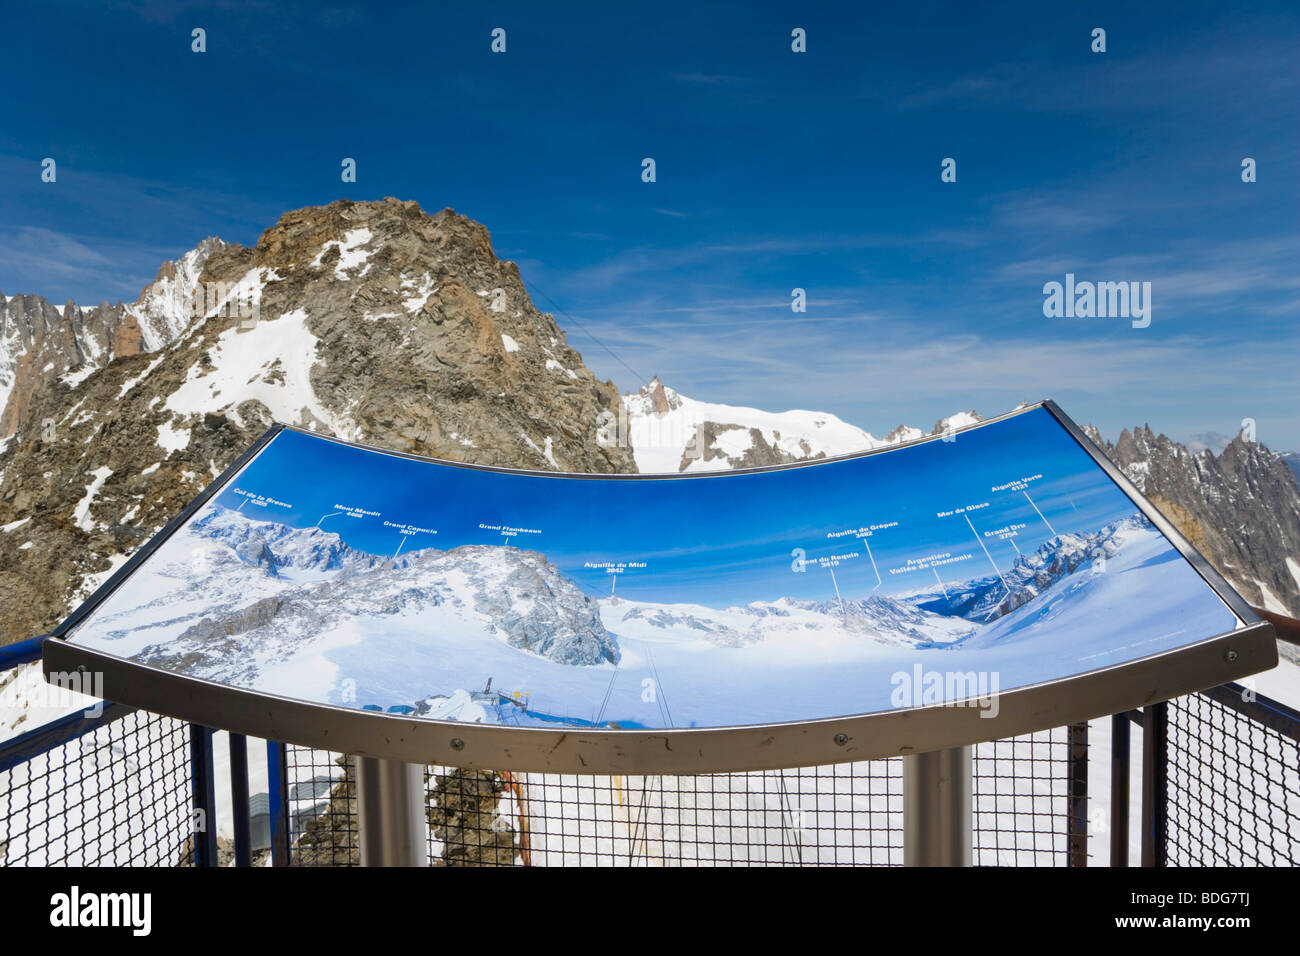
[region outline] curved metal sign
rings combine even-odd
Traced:
[[[284,428],[274,429],[73,616],[46,646],[46,672],[102,671],[106,696],[121,702],[259,736],[395,759],[503,768],[642,772],[756,769],[888,756],[989,739],[1122,710],[1262,670],[1276,660],[1271,631],[1049,402],[947,435],[845,458],[720,474],[669,476],[562,475],[468,466],[398,455]]]

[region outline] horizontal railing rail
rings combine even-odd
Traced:
[[[0,671],[11,669],[22,665],[41,660],[43,644],[48,635],[43,635],[37,637],[5,645],[0,645]]]
[[[135,708],[110,702],[103,702],[98,715],[88,715],[82,710],[50,721],[43,725],[4,741],[0,743],[0,772],[6,771],[124,717],[133,712]]]
[[[1266,697],[1258,695],[1252,690],[1238,683],[1230,683],[1203,691],[1203,695],[1247,718],[1265,726],[1294,741],[1300,741],[1300,711]]]

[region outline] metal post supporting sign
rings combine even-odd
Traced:
[[[425,789],[425,767],[420,765],[369,757],[356,757],[357,813],[360,861],[362,866],[424,867],[429,865],[428,828]]]
[[[904,757],[903,777],[904,797],[904,863],[908,866],[970,866],[972,862],[972,760],[970,747],[957,747]]]

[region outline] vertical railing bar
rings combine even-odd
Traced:
[[[1168,816],[1167,795],[1168,776],[1167,753],[1167,703],[1152,704],[1144,709],[1142,803],[1142,866],[1147,867],[1165,867],[1167,860],[1167,820]]]
[[[1068,725],[1069,764],[1069,779],[1067,833],[1067,865],[1073,867],[1086,867],[1088,863],[1088,832],[1089,828],[1088,785],[1088,722]]]
[[[251,819],[246,735],[230,732],[229,739],[231,786],[231,798],[235,852],[235,866],[240,867],[252,867],[251,837]]]
[[[1115,714],[1111,719],[1111,759],[1110,866],[1115,867],[1128,867],[1128,860],[1130,819],[1129,814],[1130,786],[1130,739],[1129,714]]]
[[[272,741],[267,741],[269,817],[273,866],[290,866],[290,823],[288,781],[287,748],[284,744]]]
[[[214,867],[218,865],[215,785],[213,763],[213,729],[192,722],[189,726],[191,757],[192,802],[192,864],[197,867]]]
[[[1168,745],[1169,717],[1168,703],[1158,703],[1158,721],[1156,733],[1157,740],[1155,760],[1157,771],[1155,779],[1157,797],[1154,816],[1155,830],[1155,848],[1159,867],[1168,867],[1169,766]]]

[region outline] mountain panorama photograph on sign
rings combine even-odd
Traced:
[[[817,719],[929,704],[966,703],[996,712],[999,692],[1157,654],[1236,629],[1240,620],[1046,409],[1038,408],[928,442],[846,460],[711,478],[615,479],[537,476],[464,468],[396,456],[283,430],[70,633],[73,642],[165,670],[289,697],[433,718],[518,725],[633,728],[705,727]]]
[[[4,10],[10,92],[0,136],[0,880],[39,891],[30,911],[53,928],[126,918],[72,867],[226,867],[267,867],[792,865],[1038,867],[1150,868],[1295,867],[1300,851],[1300,20],[1295,3],[864,4],[713,0],[634,6],[191,0],[17,0]],[[1089,921],[1237,919],[1269,911],[1268,902],[1167,906],[1147,884],[1129,896],[1084,895]],[[144,876],[156,923],[220,909],[224,894]],[[989,908],[983,881],[957,872],[898,899],[899,917],[941,898]],[[1058,906],[1060,883],[1037,875],[1016,882],[1046,934],[1087,921]]]

